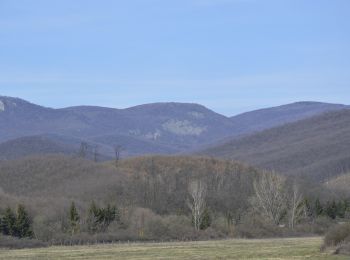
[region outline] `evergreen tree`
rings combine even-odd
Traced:
[[[120,219],[120,215],[119,211],[116,207],[109,204],[104,208],[98,208],[94,202],[92,202],[89,208],[88,217],[88,227],[90,232],[93,233],[101,231],[105,231],[108,227],[113,221],[119,221]]]
[[[345,199],[344,202],[344,218],[349,219],[350,215],[350,203],[349,199]]]
[[[119,220],[119,212],[118,212],[116,207],[114,206],[110,206],[112,205],[108,204],[106,210],[106,214],[105,221],[107,225],[108,225],[115,220]]]
[[[15,233],[16,236],[21,238],[26,237],[31,237],[33,236],[33,232],[31,228],[31,221],[28,214],[25,209],[23,205],[18,205],[17,212],[17,216],[15,224],[16,234]]]
[[[94,201],[92,201],[89,208],[88,213],[88,220],[87,218],[88,229],[90,233],[96,233],[98,230],[98,218],[99,210]]]
[[[305,198],[304,200],[305,212],[304,210],[305,214],[305,217],[310,218],[314,217],[316,215],[314,211],[313,213],[312,205],[311,207],[309,199]]]
[[[335,201],[334,200],[331,202],[327,202],[325,209],[325,211],[326,215],[333,219],[335,219],[337,215],[337,205]]]
[[[211,224],[212,221],[210,213],[208,209],[209,208],[206,208],[203,213],[202,219],[200,225],[200,229],[203,230],[207,229]]]
[[[0,234],[3,234],[3,221],[1,217],[0,218]]]
[[[102,231],[104,231],[107,229],[111,222],[112,222],[118,217],[119,219],[119,214],[117,214],[117,209],[114,205],[113,207],[109,204],[107,204],[107,206],[108,207],[99,209],[98,216],[98,221],[100,225]]]
[[[74,202],[72,202],[71,205],[69,213],[70,226],[70,230],[72,235],[78,233],[79,231],[79,223],[80,217],[75,206]]]
[[[346,202],[345,200],[342,200],[338,201],[338,202],[336,206],[336,215],[340,218],[344,218],[346,210],[347,207]]]
[[[315,212],[315,215],[316,217],[321,215],[325,212],[324,211],[322,204],[321,204],[319,199],[316,199],[315,204],[315,210],[314,208]]]
[[[14,213],[10,207],[8,207],[5,211],[5,213],[2,220],[2,233],[5,235],[13,236],[16,235],[16,217]]]

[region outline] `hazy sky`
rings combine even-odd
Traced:
[[[110,106],[120,108],[148,102],[172,101],[201,103],[218,112],[231,115],[248,110],[302,100],[315,100],[350,104],[350,0],[0,0],[0,95],[17,96],[45,106],[58,107],[84,104]]]

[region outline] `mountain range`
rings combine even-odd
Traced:
[[[350,112],[345,105],[314,102],[300,102],[253,111],[230,117],[219,114],[199,104],[179,103],[159,103],[147,104],[124,109],[120,109],[90,106],[81,106],[56,109],[40,106],[18,98],[0,96],[0,160],[15,159],[34,154],[62,154],[73,155],[78,153],[82,142],[87,143],[90,159],[97,150],[99,160],[108,160],[114,157],[114,147],[122,147],[122,156],[126,157],[150,154],[201,154],[238,160],[249,163],[256,167],[265,168],[292,174],[307,174],[322,176],[327,175],[327,168],[344,167],[345,163],[339,164],[339,160],[346,161],[347,155],[347,128],[350,123],[348,119]]]

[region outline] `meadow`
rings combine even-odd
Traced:
[[[322,238],[318,237],[312,237],[310,238],[261,239],[251,240],[240,239],[216,241],[186,242],[160,243],[135,243],[111,244],[84,246],[57,246],[45,248],[13,250],[0,250],[0,259],[104,259],[138,259],[142,260],[159,259],[260,259],[343,259],[349,259],[345,256],[332,255],[330,251],[324,252],[319,251],[322,243]]]

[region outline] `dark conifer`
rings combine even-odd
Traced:
[[[79,223],[80,217],[76,208],[74,202],[72,202],[71,205],[69,213],[70,225],[70,230],[72,235],[78,233],[79,231]]]
[[[3,216],[2,224],[3,234],[6,235],[12,236],[16,235],[16,216],[15,214],[9,206],[5,211],[4,218]]]
[[[15,235],[21,238],[27,237],[31,237],[33,236],[33,232],[31,228],[31,221],[28,214],[25,209],[23,205],[18,205],[17,212],[17,216],[15,224],[16,233]]]

